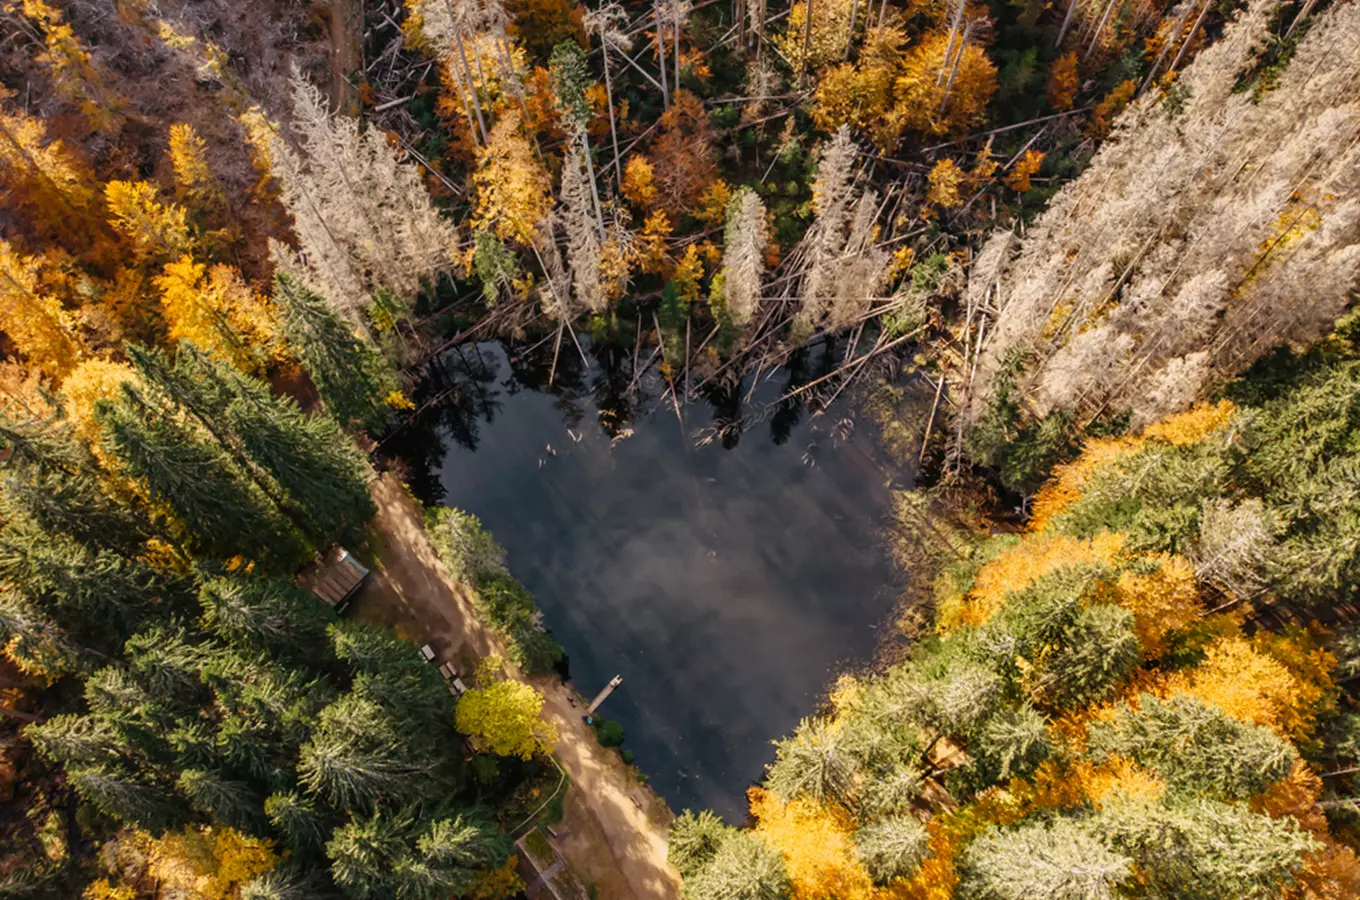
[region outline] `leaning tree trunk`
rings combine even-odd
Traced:
[[[613,151],[613,161],[618,189],[621,195],[623,178],[616,127],[615,111],[612,96],[612,82],[609,58],[610,52],[608,35],[602,34],[602,49],[612,147]]]

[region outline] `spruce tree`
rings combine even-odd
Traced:
[[[376,511],[366,487],[368,468],[358,450],[330,418],[305,416],[291,398],[274,395],[266,384],[186,344],[181,344],[172,365],[160,350],[128,347],[129,355],[148,383],[153,384],[171,401],[190,413],[237,465],[302,530],[316,547],[337,539],[351,544],[363,541],[366,523]]]
[[[1088,827],[1068,819],[1057,819],[1050,822],[1035,822],[1008,829],[991,829],[968,845],[959,861],[959,897],[980,900],[1112,900],[1120,896],[1119,889],[1132,875],[1131,859],[1106,847]]]
[[[183,821],[183,807],[171,794],[138,778],[108,766],[89,766],[70,770],[68,774],[71,783],[82,797],[105,814],[121,822],[156,832],[166,830]]]
[[[1288,774],[1297,756],[1294,747],[1265,727],[1245,724],[1195,698],[1177,694],[1164,702],[1151,694],[1139,694],[1137,710],[1123,704],[1111,722],[1096,721],[1090,726],[1088,751],[1097,763],[1113,756],[1124,756],[1156,772],[1177,787],[1227,799],[1244,799],[1259,793]]]
[[[308,417],[289,399],[271,397],[260,390],[242,391],[226,410],[226,421],[253,462],[268,472],[287,494],[293,506],[300,511],[302,524],[313,543],[321,546],[336,540],[353,546],[364,542],[367,523],[377,511],[367,488],[368,466],[352,442],[329,417]]]
[[[785,900],[793,893],[782,855],[754,833],[746,831],[736,831],[723,843],[707,866],[686,881],[686,896],[694,900]]]
[[[417,840],[417,847],[426,862],[436,873],[441,882],[448,885],[457,893],[465,892],[484,871],[502,867],[510,856],[511,842],[493,826],[472,814],[460,813],[448,818],[439,818],[431,824]]]
[[[262,802],[249,784],[229,777],[218,771],[198,769],[185,769],[177,779],[177,788],[188,800],[191,808],[222,826],[248,832],[258,830],[261,817]]]
[[[1136,862],[1142,883],[1151,897],[1192,897],[1198,900],[1237,900],[1250,897],[1277,897],[1307,853],[1319,849],[1319,844],[1299,826],[1298,820],[1288,815],[1272,817],[1251,812],[1243,806],[1200,798],[1166,805],[1128,801],[1109,805],[1094,823],[1106,841],[1118,851],[1129,855]]]
[[[887,817],[861,827],[855,834],[856,854],[876,884],[885,885],[895,879],[909,876],[918,866],[926,854],[929,835],[925,827],[912,816],[903,814]]]
[[[709,864],[733,830],[712,812],[705,809],[696,815],[693,811],[687,809],[671,823],[668,835],[667,861],[686,878],[696,874]]]
[[[327,628],[335,619],[335,614],[308,593],[283,580],[234,573],[204,581],[199,593],[203,627],[225,642],[281,655],[319,667],[326,665],[332,654]]]
[[[320,849],[330,831],[324,817],[312,800],[294,791],[271,794],[265,801],[264,810],[275,830],[287,845],[297,853],[306,854]]]
[[[224,451],[198,436],[168,412],[153,408],[137,390],[126,385],[116,402],[100,401],[95,412],[105,429],[105,447],[122,462],[126,472],[144,483],[152,499],[173,509],[195,552],[221,558],[244,555],[277,570],[290,570],[302,559],[303,551],[299,535],[263,493],[228,459]]]
[[[821,719],[804,719],[792,738],[776,742],[776,761],[768,768],[767,785],[787,801],[805,795],[820,804],[834,802],[847,796],[852,786],[855,772],[855,761],[840,744],[838,732]]]
[[[348,325],[323,299],[289,276],[281,274],[276,276],[274,297],[286,342],[296,353],[311,379],[328,413],[342,424],[357,423],[367,430],[380,431],[391,421],[392,409],[387,402],[388,396],[400,389],[397,377],[385,360]]]
[[[321,713],[310,740],[302,747],[298,769],[300,783],[315,795],[338,808],[371,808],[383,801],[412,799],[431,787],[435,760],[409,750],[407,734],[400,733],[394,721],[376,702],[349,693],[325,708]]]

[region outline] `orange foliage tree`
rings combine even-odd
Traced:
[[[671,107],[660,118],[661,134],[652,146],[649,154],[657,190],[657,204],[675,221],[695,207],[716,176],[716,156],[713,131],[701,100],[689,91],[679,90],[673,95]]]
[[[1076,52],[1069,52],[1061,57],[1055,62],[1051,71],[1046,93],[1048,104],[1056,110],[1063,111],[1071,109],[1074,105],[1076,92],[1079,86],[1078,62]]]

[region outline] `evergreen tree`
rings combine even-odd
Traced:
[[[770,788],[787,801],[805,795],[820,804],[837,801],[847,796],[852,787],[856,763],[840,744],[836,730],[820,719],[804,719],[792,738],[776,742],[776,759],[767,772],[767,782]]]
[[[12,521],[0,531],[0,575],[37,608],[57,621],[68,623],[84,644],[112,652],[126,639],[137,621],[155,606],[162,593],[157,576],[147,565],[107,551],[92,551],[66,536],[46,533],[21,521]]]
[[[125,384],[117,402],[100,401],[95,412],[105,430],[105,447],[122,462],[128,474],[143,481],[152,499],[172,509],[197,552],[224,559],[241,553],[275,568],[290,569],[302,558],[300,537],[264,494],[233,465],[222,450],[203,440],[165,411],[155,409],[136,390]]]
[[[281,579],[263,578],[240,574],[227,574],[204,582],[199,592],[199,602],[203,611],[201,621],[204,628],[226,642],[308,662],[315,667],[323,667],[329,662],[331,645],[326,628],[337,619],[332,612],[308,593]]]
[[[373,347],[358,336],[324,300],[287,275],[278,274],[275,281],[274,299],[280,311],[281,325],[286,342],[295,352],[311,379],[328,413],[344,426],[354,422],[371,431],[381,430],[390,422],[393,411],[387,400],[400,390],[395,373]]]
[[[401,733],[392,719],[376,702],[349,693],[323,709],[310,739],[302,748],[298,768],[300,784],[336,808],[371,808],[380,801],[411,799],[432,787],[436,760],[410,752],[407,735]]]
[[[1318,843],[1300,828],[1297,820],[1290,816],[1270,817],[1254,813],[1241,806],[1202,799],[1171,806],[1132,802],[1117,803],[1102,812],[1095,825],[1113,848],[1133,858],[1149,896],[1192,897],[1201,900],[1235,900],[1278,897],[1306,853],[1318,849]]]
[[[708,865],[734,830],[710,811],[704,810],[697,814],[687,809],[674,820],[669,828],[667,861],[686,878],[691,877]]]
[[[309,853],[320,849],[330,831],[324,817],[313,802],[294,791],[271,794],[265,801],[264,810],[274,828],[289,847],[298,853]]]
[[[909,876],[918,866],[926,853],[929,836],[925,826],[909,815],[896,815],[870,823],[860,828],[855,834],[856,854],[876,884],[883,885],[895,879]]]
[[[368,467],[352,442],[329,417],[304,415],[291,400],[272,397],[261,385],[252,385],[253,390],[245,391],[227,408],[226,421],[254,463],[266,470],[288,495],[293,506],[299,510],[306,533],[318,546],[337,541],[354,546],[365,541],[367,523],[377,512],[367,487]]]
[[[390,814],[376,813],[367,818],[352,818],[349,823],[335,831],[326,846],[326,853],[330,860],[332,876],[347,896],[361,900],[421,896],[429,887],[427,879],[411,878],[403,863],[409,863],[411,854],[408,843],[411,821]]]
[[[366,488],[367,467],[357,449],[329,417],[306,417],[290,398],[275,396],[264,383],[182,342],[172,365],[161,351],[129,346],[128,354],[147,383],[157,386],[172,401],[190,412],[253,481],[319,547],[337,539],[350,543],[362,543],[366,523],[376,511]]]
[[[1228,799],[1244,799],[1258,793],[1288,774],[1297,755],[1291,745],[1264,727],[1243,724],[1216,707],[1211,707],[1194,698],[1178,694],[1165,701],[1145,692],[1139,695],[1137,710],[1123,704],[1112,722],[1095,722],[1090,726],[1089,753],[1098,762],[1115,755],[1126,757],[1154,771],[1178,787]]]
[[[190,807],[223,826],[249,832],[257,829],[260,818],[261,800],[248,783],[228,778],[219,772],[196,769],[188,769],[180,773],[177,783],[178,790],[188,799]]]
[[[1003,782],[1013,776],[1028,774],[1050,751],[1046,718],[1031,706],[1024,704],[1002,709],[988,720],[983,727],[975,751],[988,779]]]
[[[1119,889],[1132,875],[1131,859],[1107,848],[1089,829],[1069,819],[1057,819],[1051,822],[1036,822],[1009,829],[992,829],[969,844],[960,860],[958,897],[970,900],[1112,900],[1120,896]]]
[[[502,867],[510,856],[511,842],[491,825],[473,816],[461,813],[448,818],[441,818],[433,822],[418,839],[417,846],[426,861],[438,874],[443,883],[451,885],[454,892],[465,892],[482,872]]]
[[[782,855],[753,833],[741,831],[734,833],[722,844],[706,867],[686,881],[686,895],[693,900],[785,900],[791,896],[791,887]]]
[[[96,766],[114,762],[118,757],[118,737],[104,718],[88,715],[63,714],[52,718],[43,723],[30,725],[24,731],[25,736],[45,759],[69,766]]]
[[[80,795],[103,813],[121,822],[141,828],[158,832],[174,827],[184,819],[183,808],[172,795],[139,779],[107,766],[89,766],[68,771],[70,781]]]
[[[1129,610],[1108,604],[1097,604],[1080,609],[1056,643],[1040,656],[1029,676],[1031,695],[1038,702],[1056,709],[1077,708],[1103,699],[1111,687],[1137,665],[1141,658],[1140,647],[1133,628],[1134,616]]]

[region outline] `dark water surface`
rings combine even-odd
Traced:
[[[637,764],[674,809],[710,807],[736,824],[745,818],[744,792],[773,757],[772,743],[811,713],[839,669],[868,661],[897,594],[880,535],[887,511],[889,473],[881,463],[869,423],[836,406],[816,417],[787,403],[770,421],[751,422],[739,439],[710,440],[715,412],[699,402],[685,407],[683,431],[671,401],[659,402],[659,384],[649,384],[652,400],[640,411],[620,409],[618,358],[554,370],[557,397],[533,388],[546,380],[540,367],[512,364],[499,344],[457,350],[423,392],[444,406],[404,455],[425,458],[430,479],[410,478],[417,492],[476,514],[507,550],[510,569],[535,595],[551,631],[567,650],[573,683],[588,699],[616,673],[624,682],[599,713],[622,724]],[[790,375],[782,373],[758,387],[748,404],[733,395],[715,406],[720,416],[755,415],[785,392]]]

